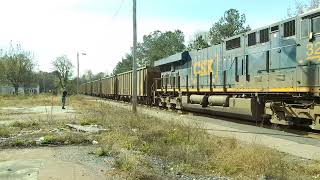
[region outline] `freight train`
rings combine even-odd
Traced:
[[[219,44],[203,49],[183,52],[155,61],[153,69],[145,67],[138,70],[138,102],[169,108],[181,109],[257,121],[269,121],[274,124],[306,126],[316,130],[320,130],[320,8],[255,30],[234,36],[224,40]],[[90,82],[81,85],[81,92],[85,94],[105,97],[119,100],[130,101],[132,92],[132,71],[131,71]]]

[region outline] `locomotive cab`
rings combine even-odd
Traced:
[[[300,27],[300,35],[297,41],[297,63],[301,70],[297,70],[300,78],[297,79],[297,86],[309,88],[309,92],[315,95],[315,96],[319,96],[320,92],[320,84],[319,80],[320,78],[320,74],[318,71],[320,64],[320,8],[312,11],[305,13],[300,16],[299,15],[300,23],[296,25]]]

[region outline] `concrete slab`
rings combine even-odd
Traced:
[[[37,179],[39,170],[43,161],[41,160],[34,159],[30,160],[15,160],[0,162],[0,179],[20,180],[33,180]]]
[[[66,126],[68,126],[70,128],[77,129],[75,130],[80,131],[92,133],[99,133],[103,131],[104,131],[108,130],[106,129],[101,128],[96,125],[87,125],[81,126],[83,125],[70,124],[66,124]]]
[[[71,146],[67,147],[60,147],[52,148],[46,147],[42,148],[22,149],[8,149],[0,150],[0,179],[7,180],[82,180],[95,179],[93,180],[113,179],[108,177],[104,174],[110,170],[111,170],[111,166],[101,158],[97,158],[87,153],[95,148],[89,149],[92,147]]]

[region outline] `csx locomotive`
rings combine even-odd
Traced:
[[[168,108],[174,108],[246,119],[256,121],[269,121],[274,124],[307,126],[320,131],[320,8],[289,19],[223,40],[220,44],[214,45],[205,49],[182,52],[156,61],[153,68],[142,68],[138,70],[138,93],[139,101]],[[102,96],[110,98],[130,101],[132,90],[132,71],[127,72],[84,84],[81,87],[83,93],[91,95]]]

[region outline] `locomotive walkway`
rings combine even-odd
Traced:
[[[177,113],[159,109],[160,108],[152,108],[141,106],[138,107],[138,112],[152,116],[156,117],[163,120],[180,122],[200,128],[206,129],[211,134],[222,137],[229,137],[234,138],[246,143],[253,143],[262,145],[271,148],[273,148],[281,152],[287,153],[298,157],[315,160],[320,160],[320,140],[306,136],[308,132],[304,135],[300,135],[292,133],[279,130],[271,129],[264,128],[246,124],[233,122],[226,118],[218,117],[209,117],[194,115],[190,113],[188,114],[179,114]],[[115,107],[130,109],[131,105],[127,103],[123,103],[109,100],[103,100],[95,98],[89,97],[88,96],[88,100],[95,100],[107,103]]]

